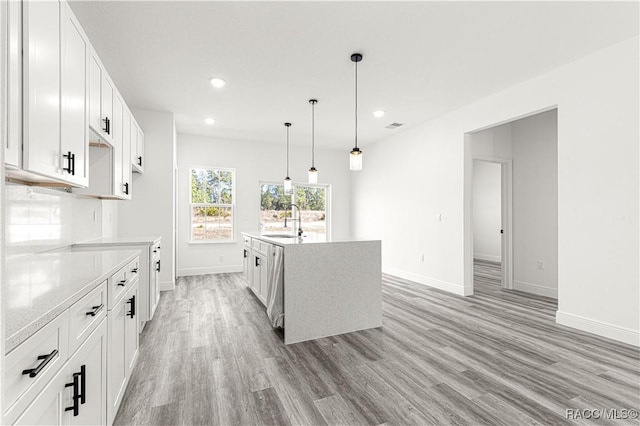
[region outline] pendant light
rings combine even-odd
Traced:
[[[358,62],[362,61],[363,55],[359,53],[355,53],[351,55],[351,59],[355,64],[355,144],[354,148],[350,151],[350,171],[358,171],[362,169],[362,151],[358,148],[357,144],[358,130],[358,74],[357,70]]]
[[[308,172],[308,183],[314,184],[318,182],[318,172],[315,166],[315,114],[314,116],[315,109],[315,105],[318,101],[315,99],[310,99],[309,102],[312,107],[312,130],[311,134],[312,148],[311,152],[312,154],[312,163],[311,167]]]
[[[292,124],[290,123],[283,123],[286,127],[286,176],[284,180],[284,194],[292,194],[293,190],[292,181],[289,176],[289,129]]]

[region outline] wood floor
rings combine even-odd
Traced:
[[[404,424],[464,424],[517,425],[591,423],[587,420],[567,421],[567,409],[640,409],[640,356],[638,348],[606,340],[555,324],[556,300],[500,289],[496,267],[485,263],[476,266],[475,296],[464,298],[390,276],[383,276],[384,327],[284,347],[281,336],[270,328],[263,308],[244,285],[240,273],[179,278],[175,292],[163,292],[157,313],[141,335],[140,357],[114,424],[309,425]],[[638,424],[637,420],[600,421],[596,424]]]

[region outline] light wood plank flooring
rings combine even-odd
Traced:
[[[114,424],[309,425],[412,424],[485,424],[496,425],[594,423],[566,420],[566,409],[640,409],[640,350],[555,324],[556,300],[501,289],[495,278],[500,274],[485,265],[478,265],[474,296],[463,298],[387,275],[383,276],[384,327],[284,347],[280,334],[270,329],[264,309],[243,284],[240,273],[179,278],[175,292],[163,292],[157,314],[141,335],[140,357]],[[638,424],[637,420],[608,422],[600,420],[598,424]]]

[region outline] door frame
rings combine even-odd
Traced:
[[[513,289],[513,192],[512,159],[492,156],[479,156],[475,158],[472,154],[471,143],[468,132],[465,136],[465,154],[464,204],[464,296],[474,295],[473,274],[474,270],[473,259],[473,161],[477,160],[501,164],[501,221],[504,232],[501,243],[502,279],[502,289]]]

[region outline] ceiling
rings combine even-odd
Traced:
[[[112,78],[131,107],[174,112],[178,132],[228,139],[276,143],[285,143],[284,121],[292,121],[291,144],[310,144],[311,98],[316,98],[316,146],[349,150],[353,146],[354,122],[354,65],[350,60],[351,53],[360,52],[365,56],[359,67],[359,143],[363,146],[381,139],[638,34],[638,2],[397,2],[346,2],[146,1],[74,1],[70,2]],[[216,90],[207,81],[212,76],[224,77],[228,85]],[[384,128],[393,121],[406,124],[395,131]],[[378,108],[386,111],[385,117],[375,118],[371,113]],[[204,117],[214,117],[217,123],[211,127],[203,122]]]

